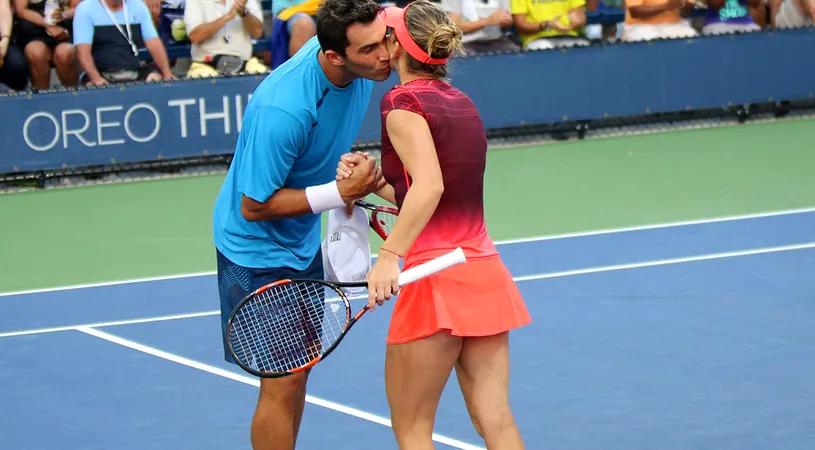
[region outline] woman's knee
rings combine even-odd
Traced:
[[[298,14],[290,19],[292,21],[290,30],[290,34],[303,38],[311,37],[316,35],[316,25],[313,18],[304,14]]]
[[[42,42],[38,41],[34,41],[29,43],[25,46],[24,53],[26,59],[29,64],[30,65],[35,67],[50,66],[51,58],[51,50]]]
[[[55,48],[54,53],[54,65],[60,68],[67,68],[73,66],[76,62],[76,52],[74,47],[70,44],[60,44]]]
[[[507,403],[496,407],[495,406],[487,408],[483,407],[475,407],[470,413],[471,420],[475,428],[479,435],[486,439],[491,435],[496,436],[501,434],[506,430],[515,426],[513,417],[510,406]]]

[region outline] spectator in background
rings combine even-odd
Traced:
[[[451,19],[464,33],[463,44],[464,50],[470,54],[493,52],[513,52],[521,50],[515,43],[511,41],[501,28],[506,28],[512,25],[512,17],[509,11],[509,0],[441,0],[441,6]]]
[[[143,0],[148,9],[149,12],[155,26],[157,26],[159,22],[163,4],[163,0]]]
[[[12,42],[13,14],[11,4],[11,0],[0,0],[0,84],[6,87],[17,91],[25,89],[28,82],[28,69],[25,58],[21,50]],[[0,88],[1,91],[6,89]]]
[[[273,17],[285,21],[286,30],[288,35],[288,56],[291,57],[309,40],[316,35],[316,21],[315,16],[317,8],[322,1],[316,0],[273,0],[272,5],[272,13]]]
[[[168,80],[173,78],[165,48],[159,37],[151,15],[146,5],[140,0],[84,0],[77,8],[74,23],[75,41],[78,57],[84,71],[83,82],[97,86],[117,82]],[[154,64],[142,66],[138,50],[142,45],[146,47],[154,60]]]
[[[538,50],[565,47],[589,45],[589,41],[580,35],[578,30],[582,29],[586,22],[585,10],[585,0],[553,0],[549,1],[531,0],[511,0],[511,11],[516,29],[521,39],[525,50]]]
[[[192,47],[191,52],[192,64],[187,74],[191,78],[218,76],[222,74],[232,74],[243,72],[255,74],[268,72],[268,68],[257,58],[252,56],[253,50],[252,38],[259,39],[263,34],[263,14],[258,0],[187,0],[184,11],[184,21]]]
[[[70,3],[56,5],[49,17],[45,18],[46,0],[13,0],[14,8],[18,21],[16,28],[16,43],[23,51],[29,67],[29,73],[32,87],[36,89],[46,89],[50,87],[51,69],[54,65],[58,77],[63,86],[70,87],[78,86],[78,73],[76,65],[76,53],[71,43],[72,21],[75,9],[80,0],[70,0]]]
[[[746,32],[759,31],[760,27],[755,22],[749,11],[748,6],[754,8],[763,4],[763,0],[706,0],[707,6],[704,25],[702,29],[702,34],[707,35],[714,35],[731,33],[736,32]]]
[[[690,12],[693,8],[693,2],[684,0],[626,0],[626,16],[622,41],[648,41],[656,39],[667,39],[688,38],[697,36],[698,34],[688,21],[682,18],[682,11]]]
[[[774,25],[778,28],[794,28],[808,26],[812,26],[815,21],[815,0],[775,0],[777,13],[774,16]]]
[[[589,40],[595,41],[600,41],[606,38],[609,42],[613,42],[621,38],[623,30],[623,22],[618,23],[600,23],[588,24],[585,26],[584,33]],[[585,9],[587,12],[612,13],[612,14],[624,9],[624,0],[586,0],[586,5]]]

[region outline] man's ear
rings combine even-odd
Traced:
[[[335,51],[331,50],[327,50],[325,53],[327,60],[333,65],[340,67],[344,66],[344,58]]]

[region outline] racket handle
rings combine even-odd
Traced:
[[[436,273],[452,266],[466,262],[466,258],[463,251],[460,247],[449,253],[407,270],[401,273],[399,277],[399,285],[403,286]]]

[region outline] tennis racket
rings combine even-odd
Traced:
[[[349,299],[340,289],[344,287],[367,287],[367,282],[340,283],[321,280],[281,280],[262,287],[243,298],[230,315],[227,324],[226,342],[228,350],[234,360],[244,371],[262,378],[277,378],[304,371],[326,358],[338,345],[351,328],[369,309],[367,304],[353,317]],[[452,252],[402,272],[399,277],[399,285],[403,286],[467,261],[461,247]]]
[[[373,204],[362,200],[357,200],[354,204],[371,211],[369,220],[371,228],[384,240],[389,236],[395,224],[399,213],[397,208]]]

